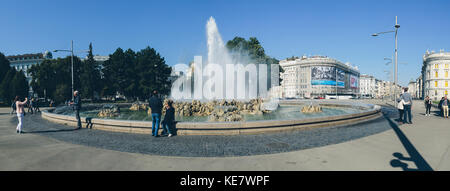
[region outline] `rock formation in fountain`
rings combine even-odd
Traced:
[[[301,110],[302,113],[311,113],[322,112],[322,107],[320,106],[308,105],[310,106],[303,106]]]
[[[175,109],[175,115],[180,116],[209,116],[209,121],[216,121],[220,122],[227,121],[243,121],[243,114],[252,115],[260,115],[271,112],[271,111],[263,109],[263,99],[253,99],[247,102],[234,100],[229,101],[223,100],[216,100],[205,102],[201,102],[197,100],[193,100],[190,102],[174,102],[173,105]],[[165,99],[164,104],[169,100]],[[163,116],[165,112],[165,109],[163,109]]]
[[[137,102],[133,103],[131,107],[129,109],[133,111],[148,110],[148,106],[144,103]]]
[[[116,117],[120,115],[120,109],[117,105],[113,104],[106,104],[101,108],[99,114],[98,112],[98,117]]]

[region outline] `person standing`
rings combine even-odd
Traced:
[[[403,118],[404,123],[407,123],[412,124],[412,117],[411,112],[412,102],[412,98],[410,94],[408,93],[408,89],[406,86],[404,89],[404,93],[401,95],[400,100],[401,98],[404,102],[404,120]]]
[[[81,121],[79,113],[80,113],[81,107],[81,98],[78,91],[74,91],[74,101],[69,103],[71,105],[72,105],[74,110],[75,110],[77,122],[77,128],[75,129],[81,129]]]
[[[445,95],[443,100],[442,105],[443,114],[444,118],[448,118],[448,116],[449,108],[448,108],[450,103],[449,102],[448,98],[447,100],[447,95]]]
[[[16,133],[17,133],[21,134],[22,130],[22,122],[24,115],[25,109],[24,111],[24,107],[27,103],[28,99],[27,96],[23,102],[20,101],[20,97],[18,96],[16,96],[14,101],[16,106],[17,115],[18,119],[18,124],[16,128]]]
[[[425,116],[430,116],[430,112],[432,104],[432,102],[430,98],[428,97],[430,96],[426,96],[425,101],[425,105],[426,111]]]
[[[442,104],[444,100],[444,97],[442,97],[438,105],[438,107],[440,111],[439,116],[443,116],[443,113]]]
[[[163,105],[161,100],[158,97],[158,93],[155,89],[150,99],[149,100],[149,107],[151,108],[152,120],[152,136],[157,137],[158,137],[158,132],[160,124],[161,114]]]
[[[173,107],[173,101],[169,99],[165,105],[166,111],[164,118],[164,119],[162,122],[162,126],[165,132],[169,133],[168,136],[168,137],[172,137],[172,128],[175,121],[175,110]]]

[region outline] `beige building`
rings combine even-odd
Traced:
[[[388,81],[384,81],[380,80],[382,81],[378,81],[378,90],[377,95],[376,97],[380,99],[387,98],[388,98],[392,99],[394,94],[397,94],[397,98],[402,92],[402,87],[398,85],[394,86],[394,83]]]

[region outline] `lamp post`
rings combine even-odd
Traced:
[[[72,95],[72,101],[74,101],[74,94],[73,96],[74,90],[74,74],[73,61],[74,57],[73,44],[73,40],[71,40],[71,49],[69,50],[55,50],[52,52],[59,52],[57,51],[67,52],[71,52],[71,81],[72,85],[71,89]],[[87,51],[83,51],[81,52],[85,52]]]
[[[336,101],[338,98],[338,80],[337,71],[338,69],[336,65],[335,71],[336,85]]]
[[[372,34],[372,36],[377,36],[381,34],[390,33],[395,33],[395,62],[394,71],[395,69],[394,76],[394,101],[397,95],[396,91],[396,87],[398,83],[398,42],[397,40],[398,30],[400,27],[400,26],[397,21],[397,16],[396,16],[394,28],[396,29],[392,31],[388,31],[376,33]],[[395,100],[395,106],[397,106],[397,102]]]

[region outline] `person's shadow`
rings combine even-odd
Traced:
[[[416,169],[408,168],[408,164],[401,161],[412,161],[412,159],[411,158],[407,158],[403,156],[403,154],[397,152],[392,155],[398,159],[392,159],[390,162],[391,166],[393,167],[402,168],[404,172],[405,171],[419,171],[419,169]]]
[[[65,132],[76,131],[80,131],[76,129],[58,129],[56,130],[45,130],[29,131],[22,131],[23,134],[37,134],[50,133]]]
[[[399,167],[406,171],[433,171],[432,167],[427,163],[427,162],[420,154],[406,136],[401,130],[396,123],[393,122],[389,117],[389,116],[384,113],[383,114],[383,115],[387,120],[406,150],[410,158],[405,158],[402,154],[397,152],[393,153],[393,156],[397,158],[392,160],[391,159],[390,163],[392,167]],[[410,161],[414,162],[417,167],[417,169],[413,169],[409,168],[407,164],[400,161]]]

